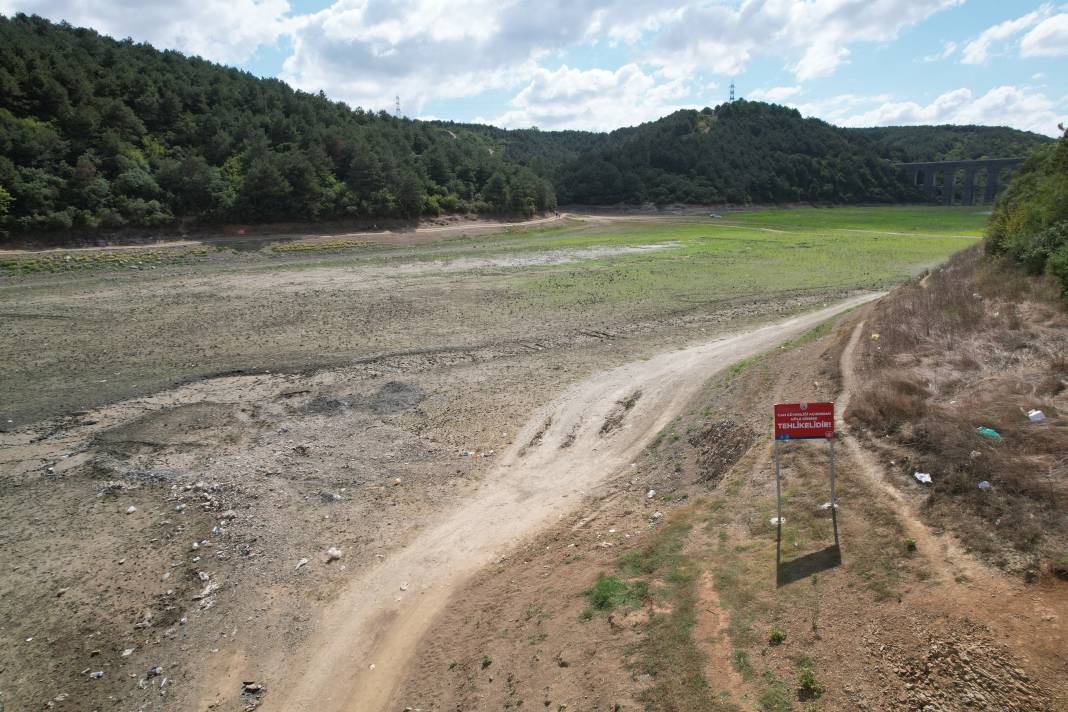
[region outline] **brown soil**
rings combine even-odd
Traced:
[[[873,315],[863,307],[827,336],[785,350],[772,347],[868,296],[766,328],[751,327],[780,313],[766,298],[661,319],[621,313],[612,324],[568,314],[545,325],[501,307],[468,324],[450,313],[495,295],[491,283],[449,281],[435,271],[417,281],[390,281],[370,268],[315,272],[320,281],[299,285],[289,274],[176,276],[121,284],[89,277],[58,297],[43,286],[30,311],[70,311],[89,293],[99,314],[61,336],[37,387],[55,414],[57,398],[116,400],[108,384],[61,384],[75,354],[100,361],[77,372],[113,377],[106,355],[116,347],[139,374],[135,397],[6,429],[0,444],[0,709],[272,710],[680,710],[779,709],[1064,710],[1068,598],[1064,583],[1045,573],[1031,584],[976,560],[953,535],[935,530],[880,456],[845,426],[838,448],[839,566],[825,556],[832,537],[824,443],[789,443],[783,448],[784,524],[778,545],[767,412],[779,399],[838,399],[840,416],[859,395],[858,356]],[[264,346],[253,316],[264,307],[290,315],[284,346],[294,372],[230,374],[158,390],[209,339],[223,367],[259,359],[276,365],[281,346]],[[174,323],[111,324],[131,294],[145,303],[133,322],[167,301],[179,303],[177,322],[201,320],[174,335]],[[594,610],[586,593],[603,572],[642,595],[605,610]],[[23,359],[46,350],[17,328],[5,335]],[[14,394],[22,420],[34,420],[32,382]],[[812,670],[822,690],[799,690],[803,670]],[[226,304],[223,315],[201,314],[201,303]],[[825,297],[795,294],[792,311]],[[170,350],[175,360],[154,371],[148,364]],[[786,632],[782,645],[768,643],[772,625]],[[729,364],[768,351],[738,372]]]
[[[614,323],[589,314],[542,324],[504,304],[472,312],[477,321],[455,318],[494,290],[484,275],[461,282],[443,275],[376,283],[373,269],[305,272],[303,287],[285,287],[290,276],[266,270],[258,282],[244,283],[241,269],[168,270],[134,279],[109,274],[43,276],[18,291],[25,317],[4,323],[4,341],[13,357],[8,361],[6,416],[33,423],[5,422],[0,434],[0,701],[7,709],[241,709],[261,703],[285,709],[284,700],[304,688],[284,672],[301,670],[325,651],[344,650],[344,636],[332,648],[320,647],[324,621],[346,618],[337,602],[354,599],[364,575],[401,574],[409,543],[441,540],[436,550],[448,557],[465,549],[445,545],[448,513],[475,502],[488,516],[470,537],[461,537],[471,556],[457,561],[456,579],[440,581],[424,575],[392,576],[382,593],[391,605],[421,600],[426,615],[404,617],[403,646],[377,660],[377,670],[398,676],[420,632],[443,599],[444,583],[461,581],[461,574],[494,556],[499,544],[546,519],[573,510],[598,479],[623,463],[624,450],[576,479],[563,462],[535,484],[500,461],[517,456],[508,448],[530,440],[567,387],[606,369],[633,363],[636,369],[609,376],[627,382],[608,389],[607,401],[576,399],[524,458],[528,470],[570,441],[574,457],[592,462],[608,450],[590,451],[610,406],[631,393],[631,377],[647,374],[655,379],[610,436],[638,449],[686,395],[674,386],[698,383],[725,363],[791,334],[791,329],[754,331],[750,340],[725,341],[728,331],[826,300],[830,294],[774,295],[656,318],[617,314]],[[171,389],[158,390],[201,358],[208,368],[246,372],[192,381]],[[355,683],[349,671],[321,677],[319,691],[343,690]],[[641,360],[669,348],[704,344],[664,360]],[[491,541],[477,539],[495,516],[507,519]],[[526,503],[548,488],[553,498],[533,509]],[[791,328],[802,329],[819,317],[808,314]],[[248,366],[270,362],[272,374]]]
[[[482,573],[454,594],[422,643],[390,708],[433,710],[548,709],[613,710],[828,709],[913,710],[1056,710],[1068,705],[1062,682],[1068,669],[1063,646],[1068,637],[1068,590],[1051,576],[1031,585],[987,567],[964,552],[951,536],[930,531],[911,503],[890,486],[876,460],[847,432],[839,449],[838,494],[842,565],[812,570],[790,584],[775,586],[775,528],[766,523],[774,511],[774,484],[766,416],[773,402],[802,393],[809,399],[836,398],[846,407],[855,387],[855,356],[863,312],[837,332],[812,344],[769,356],[734,377],[717,377],[621,475],[590,494],[581,510]],[[664,695],[677,682],[664,669],[652,676],[648,651],[670,610],[621,609],[586,620],[584,595],[601,571],[626,575],[621,563],[663,535],[666,520],[682,518],[695,523],[684,549],[700,574],[693,586],[697,601],[691,639],[703,664],[700,694]],[[826,488],[826,445],[805,443],[784,448],[785,515],[783,568],[806,561],[830,540]],[[745,427],[762,434],[752,447],[728,447],[726,476],[703,482],[708,448],[703,432],[736,432]],[[816,699],[797,690],[798,671],[813,668],[823,690]],[[783,645],[768,645],[767,632],[773,624],[787,631]],[[918,542],[913,553],[904,544],[908,537]],[[838,394],[837,377],[845,382],[846,394]]]

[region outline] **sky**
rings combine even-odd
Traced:
[[[1004,125],[1056,136],[1059,122],[1068,122],[1068,4],[1025,0],[725,0],[701,2],[647,0],[0,0],[0,14],[29,13],[233,65],[265,77],[278,77],[294,87],[373,110],[393,111],[398,95],[404,116],[490,123],[507,128],[609,130],[658,118],[679,109],[714,106],[726,101],[733,81],[737,97],[781,103],[842,126],[954,123]]]

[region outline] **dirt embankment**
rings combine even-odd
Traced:
[[[658,428],[659,407],[672,397],[671,383],[701,382],[700,368],[718,369],[736,348],[780,338],[774,329],[758,332],[755,343],[719,341],[657,361],[640,361],[654,344],[679,343],[660,323],[654,339],[642,338],[643,330],[530,339],[507,349],[489,344],[466,349],[404,351],[313,374],[264,374],[221,377],[1,432],[0,518],[12,524],[0,531],[0,638],[0,699],[10,708],[105,709],[120,705],[144,710],[196,708],[198,699],[224,710],[284,700],[290,684],[276,664],[302,670],[327,603],[349,595],[354,572],[401,572],[385,561],[406,562],[407,544],[447,530],[447,514],[462,503],[482,503],[488,516],[501,517],[493,502],[520,512],[515,526],[547,513],[531,506],[535,483],[568,510],[589,485],[555,469],[563,491],[548,477],[528,481],[498,463],[510,442],[531,443],[533,432],[517,436],[522,424],[568,385],[607,365],[634,363],[636,371],[654,378],[609,435],[631,441],[638,423]],[[589,408],[579,432],[543,432],[546,454],[602,439],[595,413],[611,411],[634,394],[628,377],[605,403]],[[389,582],[386,598],[431,599],[437,580],[414,576]],[[488,556],[493,547],[476,532],[469,542],[477,557]],[[452,560],[451,549],[442,563],[464,568],[471,562]],[[571,405],[572,423],[585,402],[580,398]],[[537,462],[543,454],[528,449],[525,460]],[[241,694],[245,680],[263,686]],[[577,448],[585,462],[600,457]],[[337,687],[333,677],[323,682],[324,691]],[[379,669],[399,673],[386,659]]]
[[[1063,642],[1068,634],[1068,589],[1048,574],[1031,584],[993,569],[965,551],[959,538],[928,526],[919,492],[898,489],[893,466],[840,423],[844,435],[838,449],[838,522],[842,546],[833,548],[825,443],[799,443],[783,448],[784,524],[777,547],[773,472],[767,415],[773,402],[797,398],[841,400],[843,408],[863,397],[862,352],[873,315],[865,309],[831,332],[747,363],[712,381],[619,476],[589,494],[580,510],[480,574],[455,593],[418,648],[392,706],[429,710],[475,709],[714,710],[866,709],[871,710],[1057,710],[1065,707]]]
[[[1035,579],[1054,569],[1068,577],[1068,521],[1063,503],[1068,502],[1068,319],[1068,307],[1050,281],[1025,276],[1010,265],[984,259],[977,248],[961,254],[920,281],[902,287],[876,307],[859,340],[858,367],[863,384],[850,417],[887,464],[896,487],[921,499],[923,516],[932,525],[954,531],[969,551],[1001,568]],[[929,474],[931,483],[918,482],[916,472]]]

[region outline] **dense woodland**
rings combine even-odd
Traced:
[[[740,101],[701,111],[681,111],[657,121],[605,134],[575,131],[504,130],[488,126],[415,120],[362,110],[234,69],[32,16],[0,17],[0,231],[32,232],[203,224],[418,217],[469,212],[526,216],[556,208],[557,200],[570,203],[881,202],[919,199],[887,159],[953,157],[982,151],[989,129],[928,127],[856,131],[837,128],[784,107]],[[987,154],[1018,153],[1043,142],[1042,136],[997,128]]]
[[[898,162],[918,162],[1020,157],[1029,156],[1037,147],[1052,143],[1052,139],[1039,134],[1003,127],[964,125],[944,125],[937,126],[886,127],[851,129],[851,132],[871,142],[876,151],[882,156]]]
[[[987,249],[995,253],[1007,254],[1025,266],[1031,272],[1037,275],[1047,270],[1057,278],[1065,295],[1068,296],[1068,132],[1061,139],[1037,150],[1016,172],[1006,191],[999,196],[987,230]]]

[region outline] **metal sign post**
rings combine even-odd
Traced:
[[[777,508],[776,511],[776,521],[779,532],[781,533],[782,520],[781,503],[781,488],[780,465],[780,441],[776,438],[774,447],[775,469],[776,491]]]
[[[837,521],[836,486],[835,481],[836,477],[835,462],[835,447],[836,437],[829,438],[830,454],[830,463],[831,511],[834,536],[835,546],[839,546],[839,537]]]
[[[812,403],[802,402],[776,404],[774,408],[776,499],[776,520],[780,537],[783,520],[781,502],[781,441],[800,439],[825,439],[830,441],[830,474],[831,496],[830,506],[836,547],[839,543],[836,511],[835,430],[834,402],[818,402]]]

